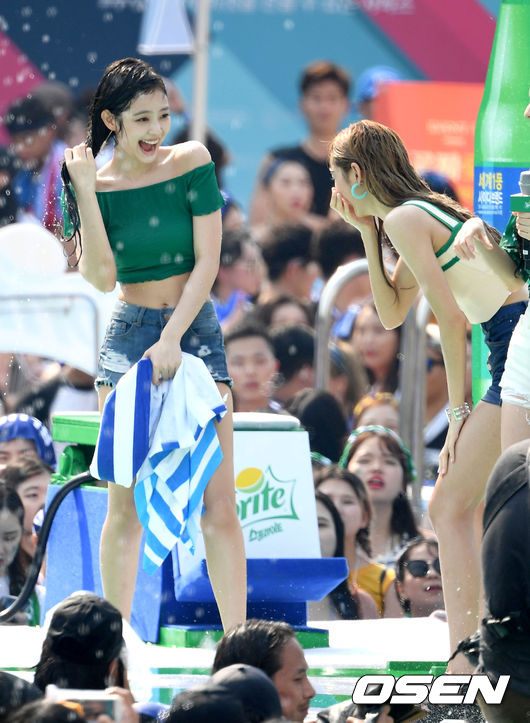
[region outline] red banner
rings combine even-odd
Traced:
[[[419,172],[437,171],[446,175],[454,186],[462,204],[471,210],[473,206],[474,170],[474,128],[483,92],[483,83],[404,82],[384,84],[374,104],[373,118],[395,130],[401,137],[408,151],[412,163]]]

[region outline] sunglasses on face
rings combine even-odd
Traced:
[[[428,374],[434,366],[444,366],[444,363],[442,359],[434,359],[427,357],[426,362],[426,370]]]
[[[415,560],[407,561],[404,566],[413,577],[419,578],[427,576],[430,566],[438,574],[440,574],[440,562],[438,556],[430,563],[424,560]]]

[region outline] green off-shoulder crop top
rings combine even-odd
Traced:
[[[193,242],[193,217],[210,214],[225,205],[218,187],[214,170],[214,163],[210,162],[169,180],[139,188],[101,192],[95,192],[116,264],[118,283],[135,283],[162,279],[192,271],[195,261]],[[63,192],[64,233],[67,239],[73,233],[73,227],[66,211]]]

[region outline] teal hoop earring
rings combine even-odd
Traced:
[[[354,198],[360,200],[366,197],[367,193],[367,191],[360,195],[355,194],[355,189],[361,184],[357,183],[356,183],[352,185],[351,189],[351,193]]]

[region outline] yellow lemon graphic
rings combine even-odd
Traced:
[[[261,485],[263,474],[262,470],[250,467],[244,469],[237,475],[236,484],[237,489],[247,492],[255,492]]]

